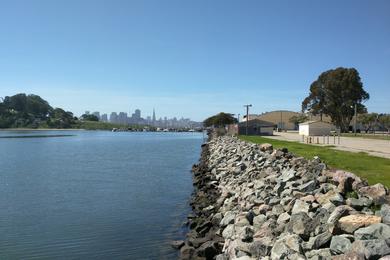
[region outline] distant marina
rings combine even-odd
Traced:
[[[156,127],[158,128],[153,128],[146,126],[147,127],[139,128],[126,127],[122,128],[114,128],[110,131],[115,132],[203,132],[204,130],[204,128],[189,129],[185,128],[162,128]]]

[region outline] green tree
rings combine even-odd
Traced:
[[[365,113],[363,114],[359,114],[357,120],[361,123],[364,128],[364,130],[366,133],[374,127],[377,122],[378,118],[378,114],[376,113]]]
[[[6,107],[3,101],[5,100],[1,97],[0,98],[0,114],[5,113],[6,109]]]
[[[26,94],[22,93],[12,96],[8,96],[4,97],[3,103],[6,109],[16,111],[20,113],[26,113],[27,111],[27,98]]]
[[[11,123],[11,119],[10,114],[5,105],[3,101],[5,99],[0,98],[0,128],[6,128],[10,126],[12,122]]]
[[[0,107],[0,127],[4,128],[11,127],[38,127],[42,121],[46,120],[52,108],[48,103],[40,97],[36,95],[27,95],[22,93],[11,96],[7,96],[3,98]]]
[[[390,114],[381,114],[380,116],[379,114],[378,120],[382,127],[386,129],[389,133],[390,131]]]
[[[237,119],[235,118],[234,118],[233,114],[231,114],[222,112],[220,113],[215,115],[208,118],[203,121],[204,126],[207,127],[213,126],[216,127],[221,127],[225,126],[229,124],[237,123]]]
[[[317,80],[312,83],[310,87],[310,93],[308,97],[306,97],[302,103],[302,111],[308,111],[315,115],[320,115],[322,120],[322,115],[329,115],[333,123],[340,128],[343,132],[347,131],[354,114],[354,107],[356,103],[358,113],[366,113],[366,107],[361,103],[369,99],[369,94],[364,89],[358,71],[353,68],[340,68],[324,72],[319,76]]]
[[[322,122],[322,118],[323,114],[326,114],[325,109],[325,93],[323,84],[319,81],[323,80],[324,76],[325,75],[320,75],[320,76],[317,81],[313,82],[310,87],[310,93],[308,97],[306,97],[302,103],[302,112],[309,111],[313,114],[316,115],[320,115],[321,120]]]
[[[40,96],[31,94],[27,96],[26,102],[26,106],[27,112],[35,116],[36,117],[44,119],[44,118],[48,117],[49,113],[53,110],[52,108],[47,101],[41,98]]]
[[[99,118],[97,116],[90,114],[83,114],[81,117],[82,120],[87,121],[99,121]]]
[[[69,128],[76,123],[75,116],[74,118],[73,113],[62,110],[64,109],[59,108],[55,108],[50,114],[50,117],[47,121],[47,123],[49,127],[58,128]]]

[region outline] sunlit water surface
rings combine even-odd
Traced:
[[[33,138],[0,138],[0,259],[67,259],[71,258],[96,259],[171,259],[177,257],[177,252],[170,247],[169,241],[183,237],[185,231],[182,224],[190,210],[188,203],[192,190],[192,184],[190,171],[192,164],[198,162],[203,135],[198,133],[115,133],[100,131],[0,131],[0,136],[20,136],[33,135]],[[72,135],[41,138],[38,135],[63,135]]]

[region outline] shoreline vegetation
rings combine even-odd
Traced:
[[[76,135],[66,134],[57,134],[55,135],[20,135],[4,136],[0,136],[0,139],[10,139],[27,138],[42,138],[59,137],[71,137]]]
[[[48,102],[37,95],[20,93],[13,96],[6,96],[4,99],[0,98],[0,129],[7,130],[46,130],[50,129],[55,130],[63,130],[67,129],[82,130],[98,130],[131,131],[173,131],[177,132],[192,131],[196,131],[193,129],[176,127],[172,129],[168,128],[160,129],[155,126],[144,124],[122,124],[99,121],[99,118],[94,115],[84,114],[78,118],[72,112],[64,110],[60,108],[54,108],[50,106]],[[197,132],[201,130],[201,128],[197,128]]]
[[[55,128],[45,127],[45,126],[34,128],[36,127],[16,127],[4,128],[0,128],[0,131],[71,131],[92,130],[110,130],[110,131],[115,128],[118,129],[127,129],[142,130],[144,126],[136,125],[133,126],[127,125],[114,124],[105,122],[91,121],[80,121],[70,127],[72,128]]]
[[[59,129],[53,128],[2,128],[1,127],[0,132],[3,131],[81,131],[86,129],[66,128]]]
[[[269,144],[260,144],[225,135],[219,137],[215,135],[202,145],[200,162],[192,167],[194,192],[191,202],[193,213],[188,216],[189,231],[185,241],[176,241],[172,244],[180,250],[181,259],[269,259],[364,259],[378,259],[390,253],[390,246],[387,242],[390,238],[390,196],[388,188],[381,184],[370,185],[363,179],[350,172],[328,168],[321,157],[306,159],[295,155],[289,149]]]
[[[97,117],[85,115],[79,118],[74,116],[72,112],[64,110],[60,108],[53,108],[48,102],[37,95],[20,93],[12,96],[7,96],[0,100],[0,129],[12,130],[19,129],[27,130],[40,129],[51,129],[55,130],[72,129],[97,130],[112,130],[113,128],[124,129],[140,130],[147,126],[141,125],[124,125],[98,121]]]

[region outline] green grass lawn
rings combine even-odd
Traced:
[[[286,148],[291,152],[299,156],[311,159],[315,156],[319,156],[329,167],[349,171],[367,180],[371,184],[381,183],[390,188],[390,159],[382,158],[369,155],[365,153],[357,153],[335,150],[331,146],[325,147],[311,145],[295,142],[276,140],[264,137],[256,136],[238,136],[243,140],[249,141],[255,143],[271,143],[276,148]]]

